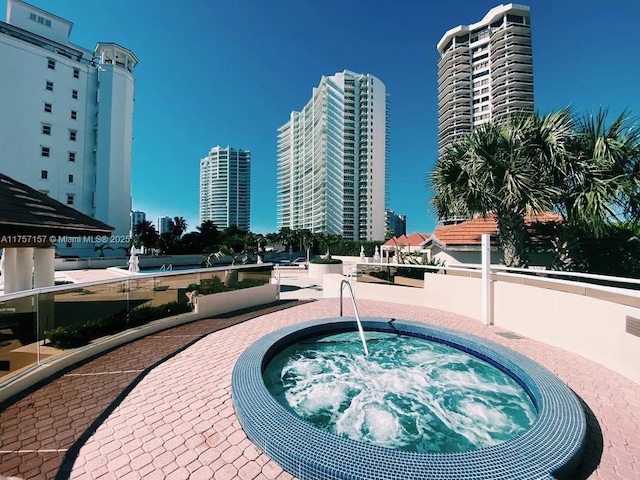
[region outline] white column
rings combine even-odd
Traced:
[[[490,249],[490,234],[482,234],[481,238],[482,266],[482,321],[484,325],[493,325],[492,310],[491,274],[490,266],[491,264]]]
[[[33,257],[34,251],[34,247],[22,247],[17,248],[16,261],[16,282],[15,286],[17,291],[27,290],[31,289],[33,285],[32,280],[34,261]]]
[[[55,283],[55,248],[51,247],[49,248],[36,248],[34,254],[34,275],[33,284],[34,288],[53,286]]]
[[[3,275],[4,287],[4,293],[11,293],[16,291],[15,285],[16,269],[16,262],[17,248],[5,248],[3,256],[4,256],[4,271]]]

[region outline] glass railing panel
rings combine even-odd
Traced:
[[[38,362],[38,332],[36,308],[37,304],[35,294],[21,298],[0,301],[0,380]]]
[[[357,273],[358,271],[358,282],[380,284],[420,288],[424,288],[424,277],[425,273],[438,273],[437,269],[423,267],[419,265],[388,265],[384,266],[378,265],[374,265],[358,264]]]
[[[196,291],[200,294],[213,293],[270,284],[273,266],[260,264],[250,267],[227,267],[160,275],[135,275],[118,280],[95,284],[81,284],[14,298],[0,299],[0,382],[14,374],[73,348],[81,347],[106,336],[113,335],[158,319],[192,311],[192,292]]]
[[[255,267],[243,268],[230,267],[227,269],[221,269],[202,271],[200,283],[198,286],[198,295],[204,295],[218,293],[232,290],[248,288],[268,284],[271,280],[273,267],[270,265],[256,265]]]
[[[191,311],[189,292],[194,290],[199,282],[200,276],[196,271],[191,273],[164,275],[151,277],[141,276],[132,281],[130,296],[131,308],[130,319],[135,327],[152,320]]]
[[[130,308],[128,280],[123,280],[56,291],[49,294],[42,294],[41,303],[51,309],[43,314],[44,308],[40,308],[40,326],[46,338],[45,344],[56,348],[63,349],[73,348],[84,345],[97,338],[115,333],[119,330],[126,328],[128,312]],[[54,306],[51,308],[51,298]]]

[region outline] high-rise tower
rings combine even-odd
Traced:
[[[443,153],[450,144],[471,132],[473,128],[488,121],[499,122],[510,114],[525,111],[533,111],[534,103],[530,11],[528,5],[506,4],[491,9],[480,22],[469,25],[460,25],[446,32],[436,46],[441,57],[438,63],[438,144],[439,154]]]
[[[331,76],[323,76],[318,87],[314,87],[312,98],[301,111],[291,113],[289,121],[278,129],[278,155],[277,228],[308,229],[315,233],[337,234],[353,240],[383,240],[385,232],[386,179],[388,151],[388,132],[387,97],[385,85],[373,75],[345,71]]]
[[[211,221],[220,229],[234,225],[247,232],[250,228],[250,151],[228,147],[216,146],[210,150],[209,155],[200,161],[200,223]]]

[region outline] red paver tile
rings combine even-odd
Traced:
[[[29,445],[37,448],[70,448],[107,407],[113,410],[80,449],[71,472],[71,478],[128,478],[136,475],[148,478],[201,478],[256,480],[272,479],[289,480],[293,478],[254,446],[241,430],[232,405],[230,391],[231,372],[236,359],[248,345],[270,331],[308,319],[337,316],[338,300],[326,299],[285,309],[261,310],[262,316],[245,323],[233,324],[251,318],[251,313],[223,319],[199,321],[133,342],[79,367],[71,373],[128,372],[106,375],[62,376],[0,411],[0,449],[19,450]],[[358,301],[361,316],[404,318],[460,330],[493,340],[528,356],[553,371],[582,398],[586,405],[589,428],[584,460],[575,480],[639,478],[640,452],[640,385],[574,354],[527,339],[509,340],[495,334],[501,329],[450,313],[418,307],[371,301]],[[34,478],[53,478],[62,464],[64,452],[53,454],[0,454],[0,473],[18,475],[27,473]],[[114,399],[135,380],[136,384],[118,406],[113,406]],[[161,360],[195,339],[209,332],[213,332],[165,361]],[[157,364],[146,376],[135,370],[144,370]]]

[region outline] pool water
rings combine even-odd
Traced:
[[[366,443],[412,452],[460,452],[497,444],[515,437],[530,428],[538,413],[526,391],[507,374],[485,361],[449,346],[416,337],[377,332],[366,332],[370,355],[366,357],[357,331],[311,338],[290,346],[276,355],[269,363],[263,375],[267,387],[278,402],[301,418],[326,431]]]

